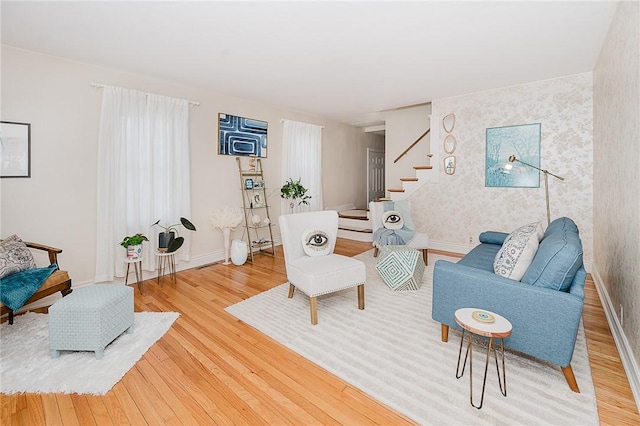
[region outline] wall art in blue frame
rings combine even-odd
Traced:
[[[254,156],[263,158],[267,158],[267,132],[268,122],[262,121],[232,115],[223,113],[219,113],[219,149],[218,153],[223,155],[244,156]]]
[[[540,157],[541,123],[528,124],[490,128],[486,128],[485,187],[520,187],[535,188],[540,186],[540,180],[539,171],[514,161],[512,169],[505,168],[511,155],[515,155],[517,159],[540,168]]]

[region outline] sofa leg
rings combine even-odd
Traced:
[[[310,297],[310,301],[311,321],[312,325],[317,325],[318,321],[317,310],[317,301],[316,297]]]
[[[421,249],[422,253],[422,255],[425,266],[428,266],[428,249]]]
[[[377,257],[378,257],[379,252],[379,248],[377,246],[375,247],[374,248],[374,258]]]
[[[10,325],[13,325],[14,321],[14,315],[13,310],[9,310],[8,317],[8,321]]]
[[[449,326],[444,324],[441,324],[441,338],[442,342],[448,342]]]
[[[294,285],[290,283],[288,295],[288,298],[292,298],[294,294],[295,288],[295,286]]]
[[[577,382],[574,375],[571,365],[570,364],[566,367],[562,367],[562,371],[567,382],[570,388],[573,392],[580,393]]]
[[[358,302],[358,309],[363,310],[365,307],[365,299],[364,284],[362,284],[357,286]]]

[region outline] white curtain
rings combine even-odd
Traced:
[[[140,233],[146,235],[150,241],[143,244],[143,269],[155,270],[157,260],[155,256],[159,227],[149,227],[160,218],[161,223],[178,224],[181,216],[190,219],[190,186],[188,121],[189,107],[188,101],[116,87],[104,86],[98,143],[97,228],[97,241],[95,282],[110,281],[116,276],[124,276],[124,265],[125,249],[119,245],[124,237]],[[186,238],[176,257],[183,260],[189,260],[189,231],[180,226],[179,233]]]
[[[283,120],[284,125],[283,130],[282,173],[281,186],[290,178],[295,181],[300,179],[302,185],[308,189],[307,195],[311,196],[308,206],[296,204],[292,212],[314,211],[323,210],[322,189],[322,165],[321,161],[322,153],[321,143],[322,139],[322,126],[288,120]],[[289,200],[281,199],[281,214],[291,213]]]

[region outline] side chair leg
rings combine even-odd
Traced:
[[[378,257],[379,252],[379,248],[377,247],[378,246],[374,247],[374,257]]]
[[[363,310],[365,307],[365,299],[364,288],[364,284],[362,284],[357,286],[358,296],[358,309]]]
[[[317,310],[317,301],[316,297],[310,297],[310,299],[311,321],[312,325],[317,325],[318,321]]]
[[[444,324],[441,324],[441,338],[442,342],[448,342],[449,326]]]
[[[288,294],[288,298],[292,298],[294,294],[295,288],[295,286],[294,285],[290,283]]]
[[[573,392],[580,393],[577,382],[574,375],[571,365],[570,364],[566,367],[561,367],[562,371],[567,382],[570,388]]]
[[[10,325],[13,325],[14,321],[14,315],[13,310],[9,310],[8,317],[8,321]]]
[[[422,249],[422,255],[425,266],[428,266],[428,249]]]

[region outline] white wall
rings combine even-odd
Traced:
[[[192,263],[199,264],[221,259],[223,247],[221,233],[210,227],[208,220],[214,210],[225,205],[240,206],[241,202],[235,157],[217,155],[217,114],[223,112],[264,120],[269,123],[269,156],[263,162],[270,199],[272,222],[276,224],[280,204],[279,200],[282,118],[307,122],[324,126],[323,137],[323,172],[325,205],[352,203],[364,190],[366,146],[377,143],[364,135],[361,130],[317,116],[211,92],[177,83],[88,65],[10,47],[2,45],[2,120],[32,123],[32,179],[1,179],[0,238],[17,233],[21,238],[62,248],[61,265],[70,271],[74,284],[90,282],[94,276],[96,233],[96,166],[97,140],[102,92],[89,86],[91,81],[199,101],[201,106],[190,108],[190,143],[192,220],[199,230],[192,235]],[[147,234],[156,230],[139,230]]]
[[[445,175],[441,166],[438,182],[426,184],[410,197],[417,229],[430,235],[433,247],[465,252],[478,242],[477,238],[480,232],[491,230],[510,232],[514,229],[529,222],[546,219],[545,194],[542,179],[540,188],[485,188],[485,128],[541,122],[541,167],[566,178],[563,182],[550,177],[549,186],[550,190],[551,218],[567,216],[575,220],[580,229],[585,255],[585,264],[591,260],[593,239],[592,222],[592,162],[592,73],[576,75],[432,101],[433,115],[441,118],[450,113],[456,113],[456,123],[453,133],[457,139],[457,167],[454,175]],[[445,157],[442,143],[445,133],[441,131],[437,140],[432,140],[432,149],[438,150],[440,159]]]
[[[607,301],[611,302],[612,320],[617,316],[619,326],[623,329],[636,364],[635,390],[636,400],[640,400],[640,300],[640,175],[640,78],[640,4],[636,2],[620,2],[594,71],[594,185],[594,243],[596,279],[602,282],[610,300],[603,300],[603,305],[607,310]],[[624,312],[624,324],[620,324],[621,306]],[[621,354],[624,362],[624,349],[620,349]],[[616,338],[615,328],[612,323],[612,330]]]

